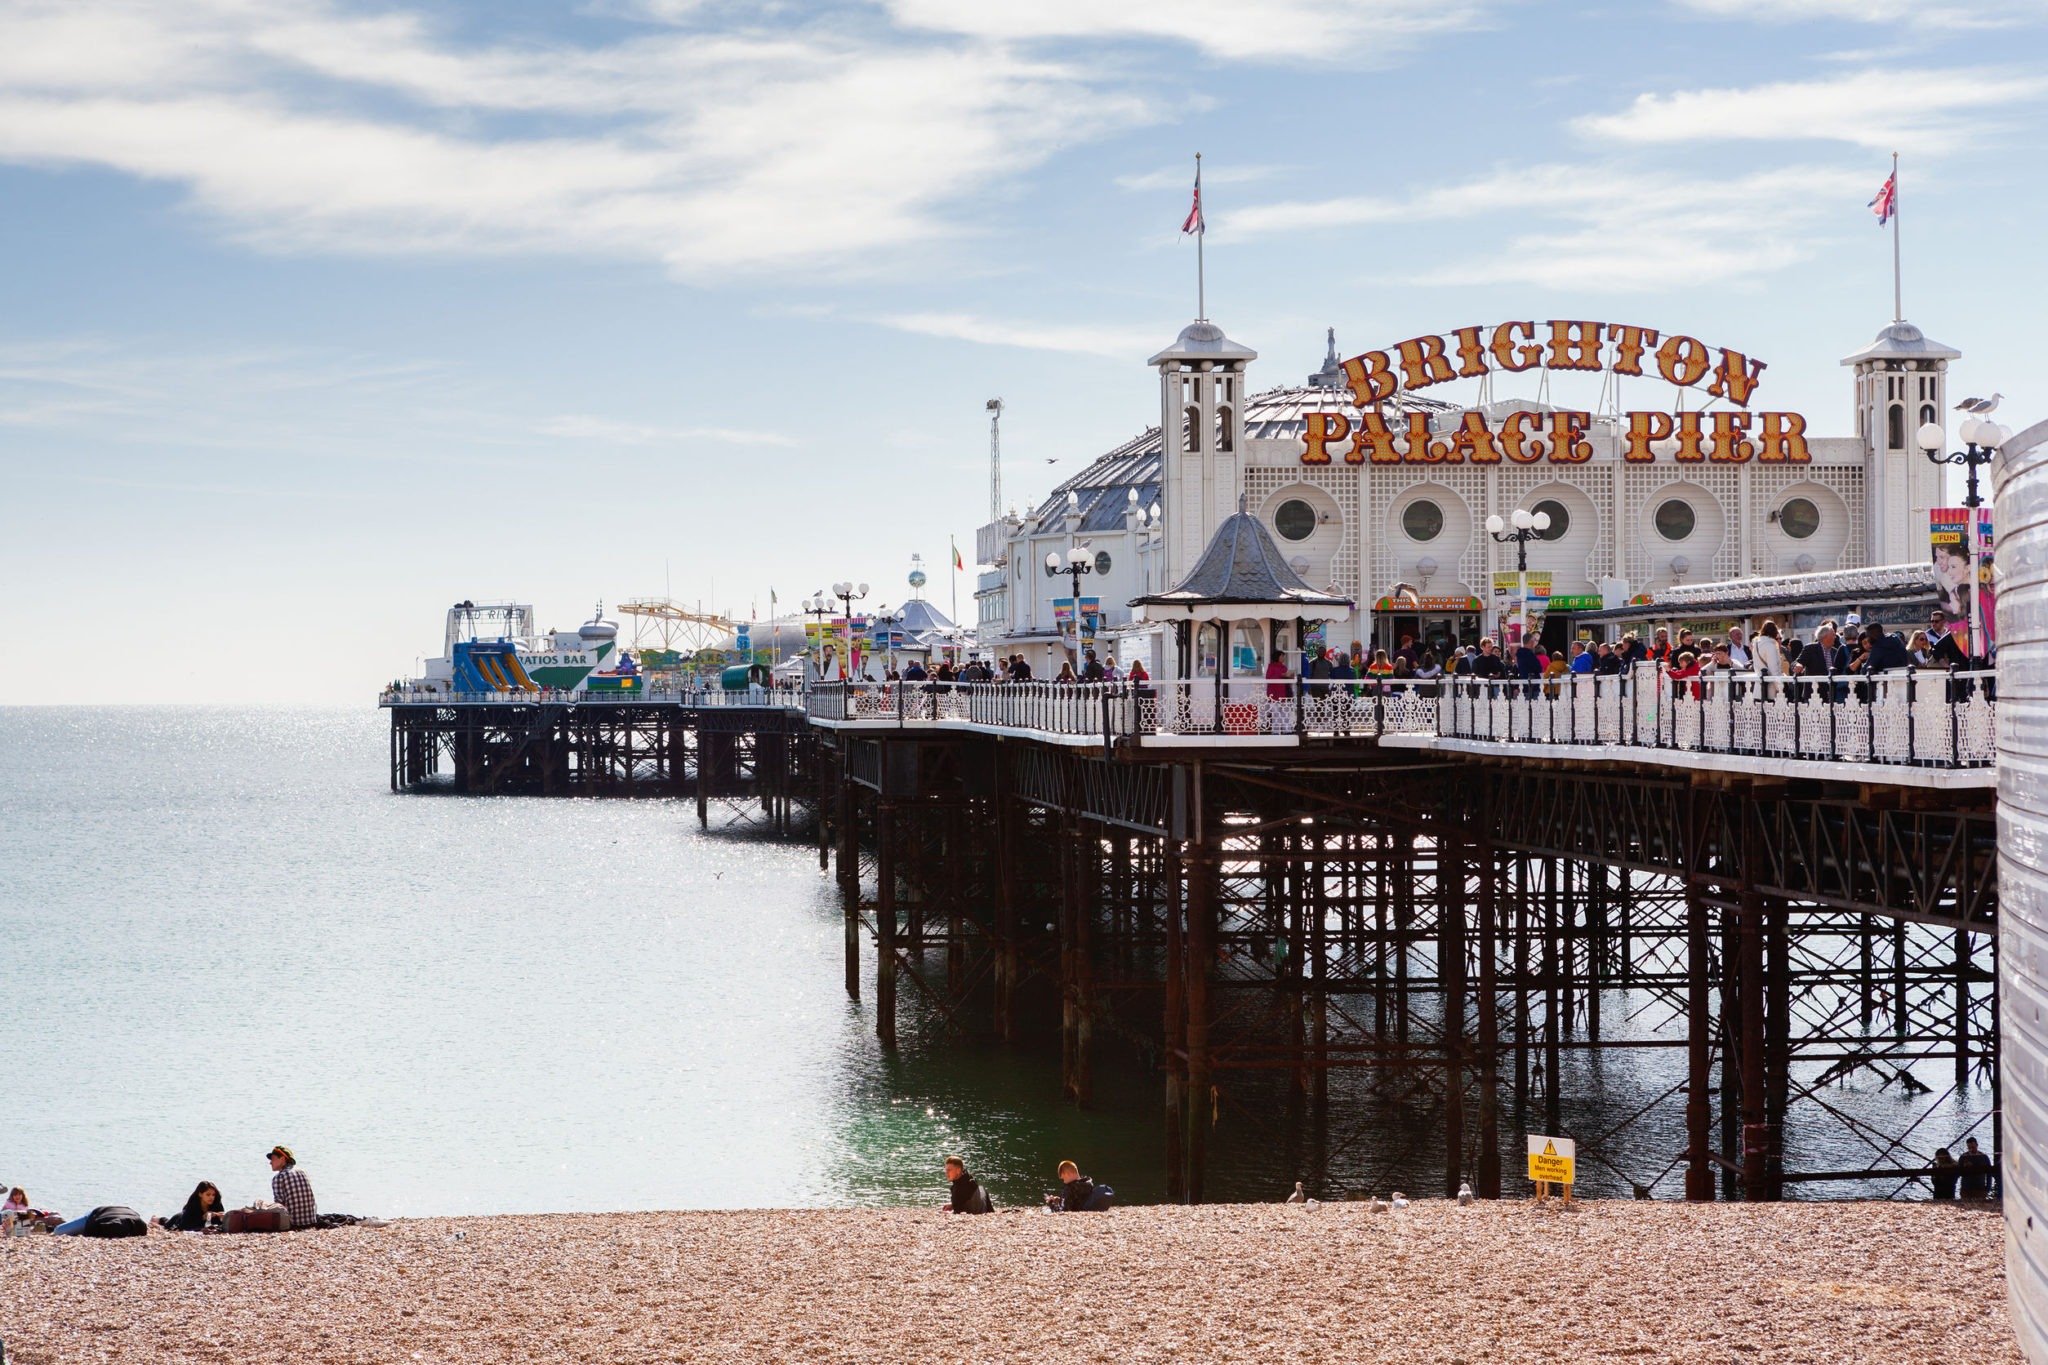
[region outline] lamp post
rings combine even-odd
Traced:
[[[1079,581],[1082,576],[1094,572],[1088,551],[1079,545],[1069,549],[1064,565],[1058,551],[1049,551],[1045,561],[1048,572],[1055,575],[1063,573],[1071,575],[1073,583],[1072,593],[1074,634],[1073,661],[1079,663],[1081,651],[1081,615]]]
[[[1516,508],[1505,522],[1498,513],[1489,515],[1485,523],[1486,529],[1496,542],[1516,544],[1518,583],[1517,613],[1519,634],[1517,644],[1528,635],[1526,550],[1528,541],[1539,537],[1550,525],[1549,513]],[[1511,522],[1514,529],[1510,531],[1505,528]]]
[[[1959,434],[1966,444],[1965,450],[1942,454],[1941,449],[1946,443],[1946,430],[1938,423],[1927,423],[1918,428],[1918,441],[1930,462],[1937,465],[1954,464],[1965,466],[1967,477],[1965,542],[1968,553],[1969,577],[1968,593],[1970,655],[1974,661],[1988,657],[1983,632],[1979,554],[1979,529],[1977,511],[1982,504],[1978,478],[1978,469],[1991,462],[2012,432],[1994,421],[1969,418],[1960,425]]]
[[[848,623],[847,648],[846,653],[850,656],[853,648],[852,619],[851,603],[863,599],[869,594],[869,585],[863,582],[856,585],[848,580],[832,584],[832,594],[843,601],[843,613]],[[842,672],[850,681],[852,676],[850,672],[851,658],[841,659]]]
[[[823,653],[827,636],[824,620],[833,614],[834,608],[830,599],[821,589],[811,597],[804,600],[800,607],[803,613],[815,619],[818,647],[819,678],[823,682]]]

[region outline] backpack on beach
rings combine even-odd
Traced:
[[[1115,1191],[1110,1185],[1097,1183],[1081,1210],[1095,1212],[1107,1211],[1114,1206]]]
[[[981,1187],[977,1182],[975,1195],[971,1212],[975,1214],[988,1214],[995,1212],[995,1207],[985,1188]]]

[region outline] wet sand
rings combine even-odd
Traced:
[[[1596,1201],[1568,1211],[1516,1201],[1470,1208],[1430,1201],[1375,1215],[1365,1205],[1140,1207],[1103,1215],[948,1217],[935,1212],[707,1212],[402,1220],[386,1228],[225,1237],[162,1234],[117,1243],[44,1237],[0,1241],[0,1328],[9,1361],[384,1362],[1359,1361],[1550,1361],[2019,1362],[2004,1304],[2003,1225],[1995,1210],[1910,1204],[1703,1205]]]

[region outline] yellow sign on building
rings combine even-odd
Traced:
[[[1527,1140],[1528,1162],[1528,1178],[1532,1181],[1569,1185],[1574,1183],[1575,1143],[1569,1138],[1534,1135],[1528,1135]]]

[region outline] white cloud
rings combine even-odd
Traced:
[[[1122,189],[1133,191],[1156,191],[1166,189],[1190,190],[1195,173],[1191,157],[1187,162],[1141,174],[1129,174],[1117,177],[1115,183]],[[1287,169],[1283,166],[1260,164],[1239,166],[1227,164],[1215,167],[1205,166],[1203,171],[1204,184],[1248,183],[1266,179]]]
[[[1754,278],[1811,257],[1816,233],[1827,218],[1860,209],[1867,175],[1835,168],[1793,167],[1731,179],[1683,176],[1619,166],[1550,165],[1504,170],[1484,179],[1438,187],[1402,199],[1359,196],[1256,206],[1220,216],[1216,230],[1219,240],[1395,224],[1470,221],[1506,228],[1504,239],[1462,262],[1404,273],[1405,283],[1446,284],[1526,283],[1544,287],[1639,292]]]
[[[1677,0],[1682,6],[1711,16],[1778,23],[1818,20],[1844,20],[1877,23],[1908,23],[1926,27],[1975,28],[2004,26],[2041,18],[2038,0]]]
[[[1221,60],[1386,61],[1406,54],[1421,38],[1481,26],[1494,0],[1241,0],[1180,0],[1172,5],[1125,0],[1029,0],[1025,3],[1001,3],[997,0],[885,0],[891,13],[906,26],[1001,40],[1149,40],[1185,43]]]
[[[994,181],[1033,167],[1062,146],[1153,119],[1154,106],[1130,85],[969,37],[885,41],[824,24],[719,32],[657,31],[601,46],[468,48],[442,38],[415,14],[349,15],[317,0],[258,6],[223,0],[164,6],[128,0],[73,4],[23,0],[0,8],[0,159],[24,164],[94,164],[179,185],[244,238],[275,247],[383,251],[559,250],[658,260],[686,279],[799,264],[814,268],[934,240],[956,230],[942,210]]]
[[[1011,323],[956,313],[925,312],[881,317],[874,320],[886,326],[921,335],[986,344],[1096,356],[1125,360],[1135,357],[1140,361],[1170,339],[1171,331],[1153,332],[1130,328],[1099,327],[1087,325],[1043,325]]]
[[[1823,80],[1641,95],[1622,113],[1577,118],[1573,128],[1591,136],[1638,144],[1736,140],[1835,140],[1880,150],[1940,151],[1954,147],[1991,127],[1999,110],[2038,100],[2048,88],[2048,79],[1999,71],[1969,70],[1939,71],[1871,70]]]
[[[715,427],[665,427],[633,423],[585,415],[567,415],[546,421],[537,429],[544,434],[570,439],[636,447],[686,444],[697,440],[730,444],[792,446],[797,443],[789,436],[777,431]]]

